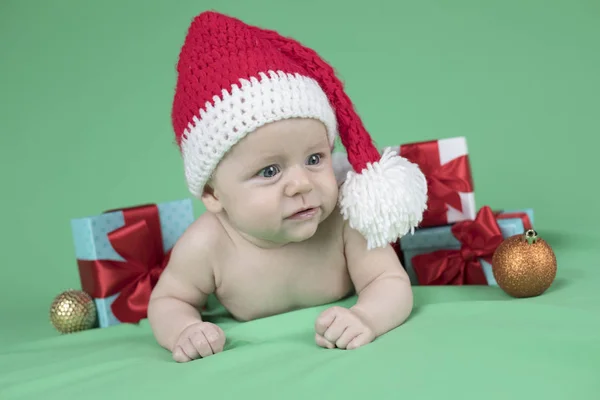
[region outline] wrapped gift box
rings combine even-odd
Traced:
[[[468,153],[466,137],[453,137],[444,139],[410,143],[391,148],[401,156],[418,165],[425,176],[428,184],[428,198],[427,209],[424,213],[420,227],[443,226],[465,220],[471,220],[475,219],[476,209],[474,187]]]
[[[151,291],[168,261],[171,249],[179,238],[194,220],[192,203],[189,198],[165,203],[153,204],[108,211],[102,214],[75,219],[71,220],[72,233],[82,289],[93,297],[96,305],[99,326],[103,328],[122,323],[135,323],[146,317],[147,304]]]
[[[469,160],[466,137],[454,137],[450,138],[412,143],[382,148],[381,153],[387,148],[394,150],[401,156],[418,165],[425,176],[428,184],[428,198],[427,209],[424,213],[420,227],[443,226],[465,220],[474,220],[476,212],[476,207],[473,180]],[[336,151],[333,155],[333,165],[336,178],[339,184],[343,183],[347,173],[352,169],[345,153]]]
[[[467,231],[462,242],[453,234],[453,225],[417,229],[413,235],[407,235],[401,238],[399,246],[403,263],[413,285],[443,285],[478,284],[497,285],[492,272],[491,263],[491,256],[499,244],[506,238],[513,235],[523,233],[532,227],[534,214],[532,209],[526,209],[510,211],[492,211],[487,207],[483,207],[478,214],[475,221],[465,221],[458,224],[455,229],[461,228],[459,224],[465,224]],[[415,262],[419,262],[421,270],[429,268],[433,271],[439,271],[444,268],[453,269],[446,274],[442,272],[435,282],[420,282],[415,271]],[[468,282],[469,269],[475,273],[475,282]],[[460,268],[466,268],[461,272],[456,271]],[[479,262],[480,268],[472,261]],[[484,278],[477,270],[482,270]]]

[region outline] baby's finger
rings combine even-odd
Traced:
[[[335,345],[330,342],[322,336],[317,333],[315,335],[315,339],[316,343],[318,346],[326,348],[331,349],[335,348]]]
[[[200,356],[204,358],[209,356],[213,354],[213,350],[210,345],[206,337],[202,331],[197,331],[191,338],[192,343]]]
[[[323,335],[325,339],[332,343],[336,343],[337,341],[342,335],[348,327],[348,325],[343,319],[338,317],[333,322],[327,329]]]
[[[315,323],[315,330],[317,334],[323,335],[336,318],[338,312],[336,307],[331,307],[320,314]]]
[[[368,334],[364,333],[360,333],[360,334],[356,336],[350,341],[346,347],[346,349],[350,350],[355,349],[362,346],[367,344],[372,340]]]
[[[192,360],[185,354],[185,353],[181,347],[182,346],[176,346],[172,356],[174,361],[181,363],[187,362]]]
[[[355,338],[360,334],[360,330],[359,330],[354,327],[349,326],[339,337],[335,343],[336,347],[340,348],[341,349],[346,349],[351,341]]]
[[[191,360],[197,359],[199,356],[199,354],[195,346],[189,338],[184,339],[179,342],[180,347],[188,358]]]
[[[216,325],[212,325],[204,329],[204,334],[212,350],[213,354],[223,351],[224,346],[225,342],[225,336],[223,331]]]

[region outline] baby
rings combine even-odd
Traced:
[[[200,310],[212,293],[236,320],[247,321],[297,309],[332,303],[356,292],[358,300],[350,309],[333,305],[318,316],[314,325],[316,345],[328,348],[355,349],[402,324],[411,313],[413,302],[410,282],[390,244],[419,224],[427,199],[426,180],[417,166],[391,152],[378,153],[333,69],[312,50],[293,40],[215,12],[205,12],[194,18],[179,56],[177,85],[173,103],[172,120],[190,192],[202,201],[207,211],[191,225],[174,246],[170,260],[153,291],[148,307],[148,318],[158,343],[171,352],[175,361],[185,362],[222,352],[226,338],[219,326],[202,320]],[[340,138],[349,155],[333,154],[334,139]]]

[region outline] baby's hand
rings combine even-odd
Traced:
[[[225,335],[221,328],[214,324],[202,321],[191,325],[182,331],[173,349],[173,359],[178,362],[186,362],[191,361],[200,357],[204,358],[222,351],[225,343]]]
[[[375,335],[372,329],[355,313],[349,309],[337,306],[335,306],[326,310],[317,318],[315,326],[316,333],[315,338],[317,345],[328,348],[354,349],[369,343],[375,339]]]

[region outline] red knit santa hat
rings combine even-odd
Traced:
[[[385,246],[415,228],[421,220],[427,199],[427,184],[424,176],[417,166],[388,149],[381,156],[363,125],[333,68],[313,50],[290,38],[283,37],[276,32],[249,25],[237,19],[215,12],[204,12],[193,19],[180,53],[177,68],[178,76],[172,111],[172,121],[177,142],[182,153],[187,183],[191,193],[199,198],[206,183],[223,156],[242,138],[264,124],[287,118],[315,118],[325,124],[331,146],[338,135],[347,152],[348,169],[340,190],[340,210],[351,226],[361,232],[367,240],[369,248]]]

